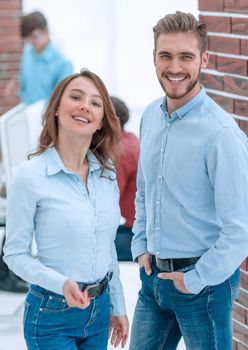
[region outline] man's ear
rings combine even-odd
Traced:
[[[155,66],[155,63],[156,51],[154,47],[153,52],[153,62]]]
[[[206,50],[202,55],[201,62],[201,68],[206,68],[208,66],[209,58],[209,54]]]

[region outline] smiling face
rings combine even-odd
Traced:
[[[174,110],[189,101],[192,97],[196,95],[200,89],[200,85],[199,80],[201,68],[206,68],[208,61],[208,55],[206,51],[201,55],[197,39],[195,35],[191,33],[179,33],[160,34],[157,40],[156,47],[154,51],[154,62],[158,79],[167,97],[167,106]]]
[[[104,108],[102,98],[98,90],[92,81],[86,77],[75,77],[66,87],[61,99],[55,115],[58,119],[58,130],[59,138],[68,137],[77,137],[91,140],[94,133],[101,128],[103,116],[104,116]]]

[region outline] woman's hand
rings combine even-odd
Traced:
[[[129,322],[127,316],[112,316],[110,321],[110,325],[109,336],[111,343],[115,347],[116,347],[121,343],[122,349],[126,344],[127,340],[129,331]]]
[[[87,291],[82,292],[79,287],[79,285],[75,282],[71,280],[67,279],[64,284],[63,290],[64,294],[67,304],[71,307],[76,307],[84,309],[88,307],[90,304],[91,300],[89,296]]]

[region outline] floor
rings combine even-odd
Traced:
[[[0,291],[0,350],[25,350],[26,348],[22,334],[22,321],[23,303],[25,296],[13,293],[9,293]],[[132,321],[133,313],[139,288],[140,287],[138,273],[138,268],[137,264],[130,262],[121,262],[120,267],[121,279],[123,284],[127,309],[127,313],[131,324]],[[182,341],[180,343],[177,350],[184,350],[186,349]],[[108,350],[115,349],[109,344]],[[129,345],[128,342],[125,348],[128,349]],[[119,350],[122,347],[118,347]]]

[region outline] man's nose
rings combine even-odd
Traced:
[[[181,68],[181,67],[180,63],[178,59],[172,59],[170,62],[169,66],[169,70],[173,73],[177,73],[180,72]]]

